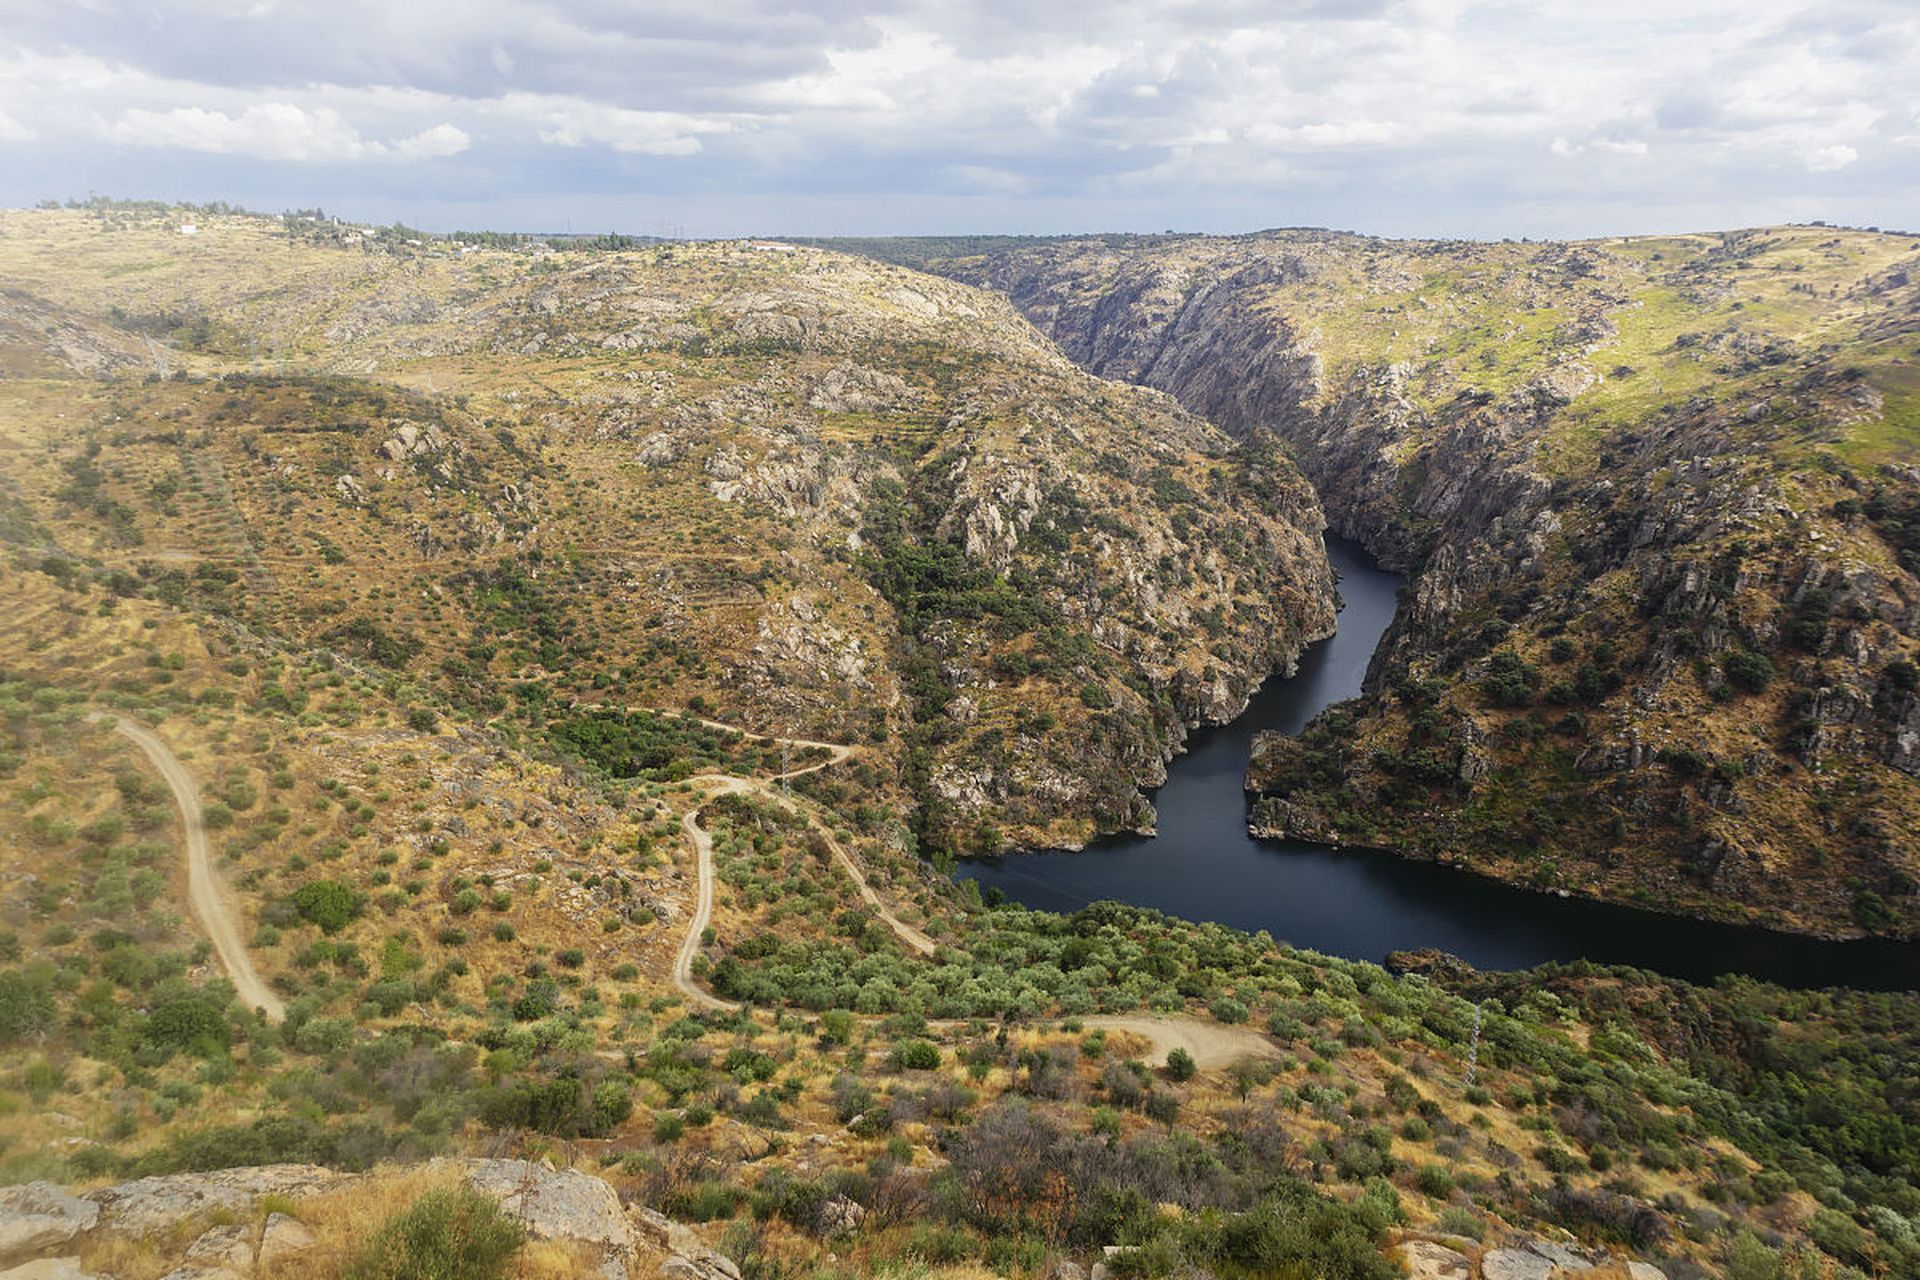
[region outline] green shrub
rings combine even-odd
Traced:
[[[505,1275],[508,1261],[524,1240],[523,1229],[491,1198],[469,1188],[444,1188],[426,1192],[411,1205],[389,1217],[363,1251],[350,1261],[344,1273],[348,1280],[494,1280]]]
[[[941,1056],[938,1047],[926,1040],[917,1039],[900,1042],[893,1050],[892,1061],[897,1068],[912,1070],[931,1070],[940,1066]]]
[[[1729,684],[1742,691],[1749,693],[1759,693],[1767,687],[1775,673],[1773,665],[1764,655],[1748,650],[1737,650],[1727,653],[1722,659],[1721,666]]]
[[[358,916],[363,908],[362,898],[352,887],[338,880],[323,879],[308,882],[293,894],[293,904],[300,917],[316,925],[329,934],[335,933]]]
[[[1169,1077],[1178,1083],[1190,1080],[1196,1073],[1197,1065],[1191,1054],[1184,1047],[1176,1047],[1167,1054],[1166,1066]]]

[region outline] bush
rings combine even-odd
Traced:
[[[929,1041],[916,1039],[902,1042],[895,1047],[892,1056],[894,1064],[901,1069],[914,1070],[932,1070],[940,1066],[941,1056],[939,1049]]]
[[[525,1239],[521,1226],[491,1198],[469,1188],[442,1188],[425,1193],[411,1205],[388,1218],[365,1249],[348,1263],[345,1273],[348,1280],[494,1280],[505,1275],[508,1261]]]
[[[1190,1080],[1196,1073],[1197,1065],[1191,1054],[1184,1047],[1176,1047],[1167,1054],[1166,1066],[1169,1077],[1178,1083]]]
[[[306,883],[293,895],[293,904],[300,917],[316,925],[327,934],[335,933],[358,916],[363,908],[362,898],[352,887],[338,880],[324,879]]]
[[[1733,687],[1748,693],[1759,693],[1767,687],[1774,675],[1774,666],[1764,655],[1748,650],[1738,650],[1727,653],[1722,660],[1722,669],[1728,681]]]

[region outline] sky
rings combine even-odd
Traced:
[[[452,229],[616,231],[712,236],[1194,230],[1220,232],[1309,224],[1401,236],[1556,237],[1709,229],[1809,220],[1920,230],[1920,0],[823,0],[804,6],[756,0],[0,0],[0,205],[98,194],[242,204],[267,211],[316,206],[358,220]]]

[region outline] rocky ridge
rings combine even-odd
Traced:
[[[1920,640],[1920,578],[1904,520],[1915,499],[1914,242],[1904,237],[1777,227],[1715,236],[1524,245],[1384,241],[1325,232],[1047,242],[931,266],[1005,292],[1079,364],[1101,374],[1162,388],[1235,434],[1281,438],[1320,491],[1332,525],[1411,577],[1405,602],[1374,663],[1368,695],[1315,744],[1264,743],[1250,774],[1261,832],[1374,844],[1410,855],[1458,860],[1515,881],[1831,934],[1920,928],[1920,867],[1891,834],[1920,820],[1912,665]]]

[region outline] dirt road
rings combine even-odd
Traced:
[[[113,721],[113,729],[139,746],[170,786],[185,824],[189,904],[210,940],[241,1001],[277,1023],[284,1015],[284,1005],[254,970],[242,938],[240,917],[224,894],[212,867],[200,801],[192,777],[164,741],[134,722],[97,713],[92,718]]]

